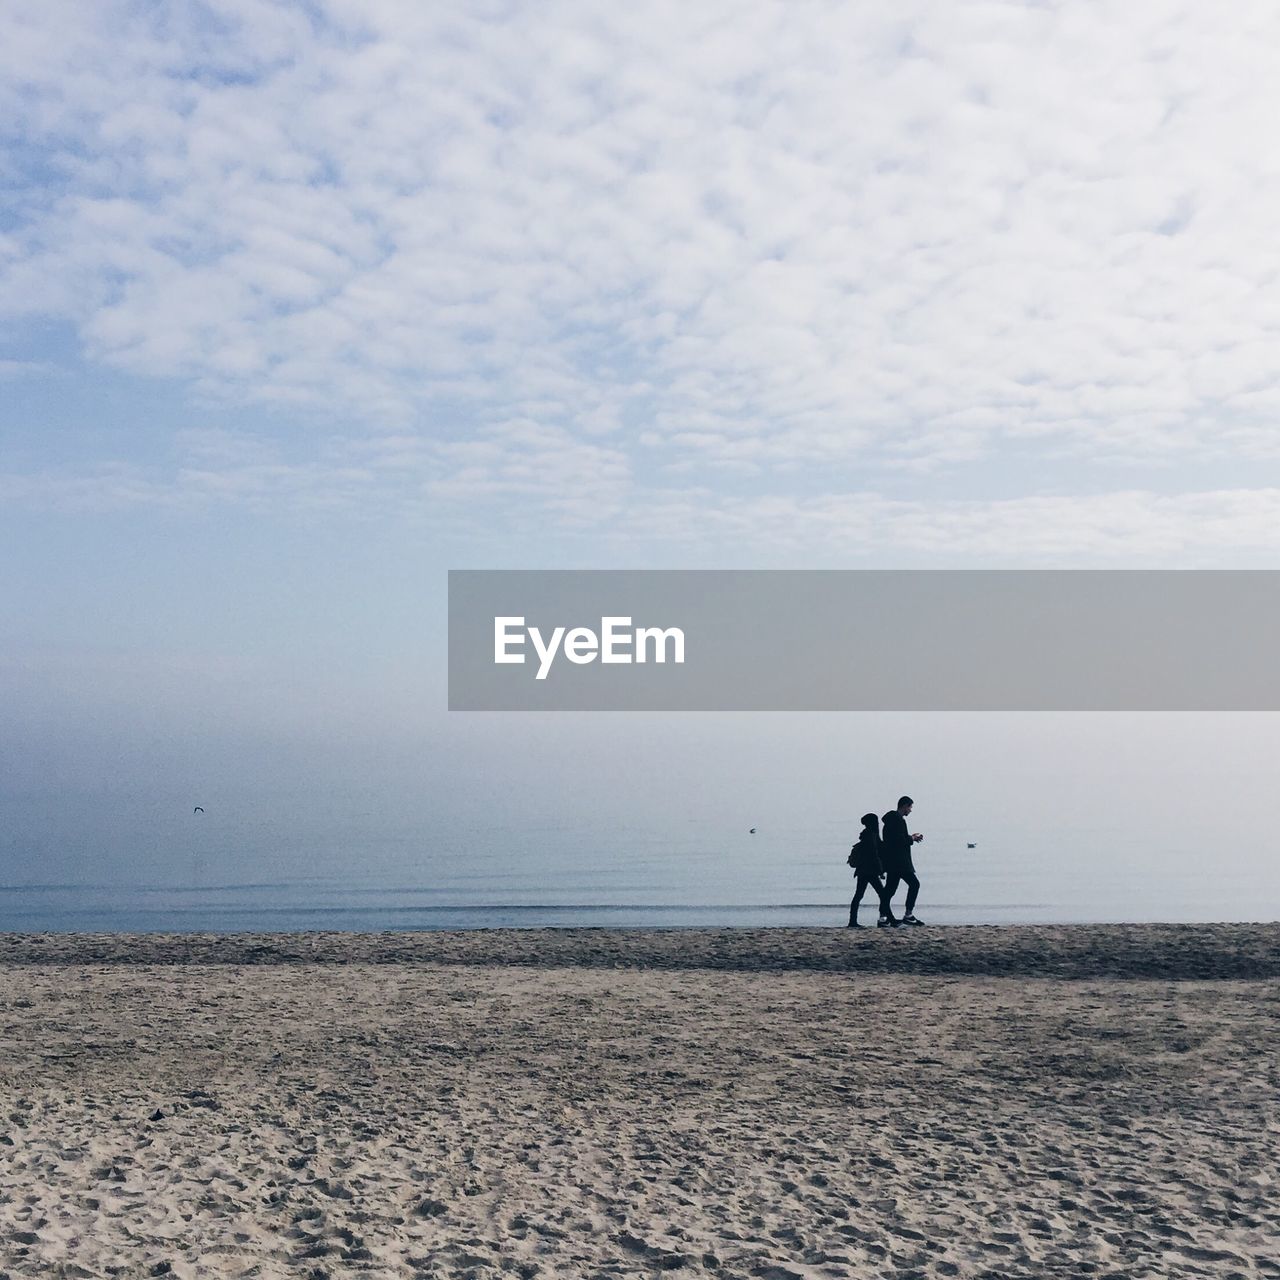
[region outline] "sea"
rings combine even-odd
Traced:
[[[845,861],[854,832],[845,821],[759,820],[754,830],[723,816],[664,812],[625,825],[582,807],[580,819],[453,823],[412,808],[362,809],[335,798],[281,811],[208,803],[200,813],[183,800],[94,801],[24,813],[10,799],[0,846],[0,930],[111,932],[374,931],[584,927],[843,926],[854,881]],[[1280,919],[1280,873],[1265,852],[1205,859],[1211,830],[1118,837],[1113,824],[1041,827],[1027,819],[998,821],[996,815],[966,827],[929,822],[915,859],[922,886],[916,912],[929,925]],[[863,923],[875,923],[871,899],[862,908]]]

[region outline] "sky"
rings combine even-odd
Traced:
[[[116,770],[150,731],[182,738],[200,724],[233,743],[416,742],[533,733],[513,725],[463,726],[443,715],[445,570],[464,567],[1277,567],[1280,563],[1280,265],[1275,6],[1243,0],[1226,20],[1205,4],[720,2],[634,4],[242,0],[174,6],[54,3],[0,6],[0,593],[0,703],[10,726],[6,759],[66,768],[67,786],[93,785],[91,741],[119,743]]]

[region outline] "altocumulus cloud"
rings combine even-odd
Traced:
[[[1271,65],[1280,27],[1274,6],[1128,5],[718,3],[429,5],[343,0],[298,7],[240,0],[211,7],[51,3],[14,12],[3,43],[6,185],[17,194],[0,247],[0,307],[13,324],[37,312],[75,326],[88,359],[136,374],[185,379],[205,398],[272,405],[317,427],[313,454],[283,459],[264,441],[183,437],[172,464],[118,458],[82,473],[9,476],[1,490],[12,498],[78,504],[290,501],[356,509],[373,500],[443,513],[485,502],[574,528],[607,519],[630,536],[812,546],[1030,552],[1159,554],[1276,547],[1276,491],[1256,479],[1280,454],[1277,371],[1280,172],[1264,139],[1280,104]],[[1079,490],[1027,493],[1011,456],[1072,468]],[[911,477],[929,477],[933,502],[910,498]],[[1242,469],[1202,493],[1201,472]],[[1140,485],[1113,478],[1156,467]],[[979,473],[986,501],[963,493]]]

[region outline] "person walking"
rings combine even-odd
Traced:
[[[887,875],[883,901],[888,905],[901,882],[909,886],[901,924],[920,925],[924,923],[913,914],[920,886],[913,862],[912,854],[913,846],[923,840],[923,834],[909,832],[906,821],[913,808],[913,799],[902,795],[896,808],[883,816],[882,860]]]
[[[873,887],[879,900],[879,918],[876,927],[894,927],[899,922],[893,917],[885,891],[881,853],[880,821],[873,812],[862,817],[862,828],[849,856],[849,862],[856,872],[856,888],[850,907],[848,928],[860,927],[857,917],[860,905],[868,885]]]

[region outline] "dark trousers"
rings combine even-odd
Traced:
[[[868,886],[872,887],[875,891],[879,900],[879,908],[881,916],[887,916],[891,915],[888,896],[885,891],[883,883],[878,876],[858,872],[854,897],[851,902],[850,913],[850,922],[856,922],[858,909]]]
[[[908,891],[905,906],[904,915],[911,915],[916,901],[920,886],[918,878],[913,867],[902,870],[888,872],[883,898],[886,903],[891,900],[900,883],[905,883],[908,887]]]

